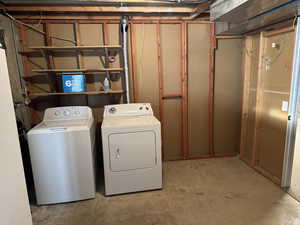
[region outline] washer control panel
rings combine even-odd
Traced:
[[[90,108],[86,106],[71,106],[69,107],[61,107],[49,108],[45,110],[44,119],[42,120],[46,121],[63,120],[73,119],[71,120],[78,119],[88,119],[92,116],[92,112]]]
[[[138,103],[134,104],[125,104],[113,105],[109,105],[105,106],[104,114],[104,118],[116,117],[133,116],[152,116],[153,114],[153,112],[150,104],[148,103]]]

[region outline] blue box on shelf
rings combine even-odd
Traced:
[[[86,82],[85,75],[82,74],[84,73],[78,72],[80,73],[75,73],[71,75],[62,73],[62,82],[63,92],[85,92],[86,90]]]

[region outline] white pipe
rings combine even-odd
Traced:
[[[127,35],[127,31],[126,29],[128,25],[128,21],[126,17],[123,17],[122,20],[122,26],[123,44],[123,51],[124,63],[125,81],[125,87],[126,103],[130,103],[129,83],[129,77],[128,60],[128,56],[127,41],[128,43]]]

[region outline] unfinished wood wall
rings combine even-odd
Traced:
[[[243,39],[219,39],[217,47],[215,63],[216,67],[215,72],[214,97],[214,151],[216,155],[231,154],[235,154],[239,152],[240,139],[241,117],[242,83],[242,70],[241,66],[242,62],[242,53]]]
[[[163,156],[165,160],[171,160],[201,158],[220,156],[231,156],[237,154],[239,141],[240,119],[241,73],[241,39],[221,39],[216,41],[214,34],[214,23],[199,21],[163,20],[131,20],[129,28],[129,51],[131,79],[131,97],[136,102],[147,102],[151,103],[156,117],[160,119],[162,124]],[[27,29],[23,29],[22,44],[26,51],[28,46],[46,45],[69,46],[74,44],[50,38],[49,34],[74,40],[77,45],[90,45],[119,44],[119,21],[86,20],[58,21],[46,20],[37,26],[48,33],[48,38]],[[53,64],[54,68],[103,68],[99,54],[83,52],[79,54],[56,54],[46,55],[46,60],[41,54],[33,55],[23,55],[27,74],[35,79],[39,77],[41,82],[35,84],[49,91],[48,79],[50,78],[54,84],[60,81],[46,74],[40,75],[31,72],[32,69],[47,68],[49,63]],[[43,110],[48,107],[63,105],[89,105],[93,108],[96,119],[101,123],[102,117],[103,105],[112,103],[116,100],[108,96],[95,95],[91,96],[79,96],[46,97],[36,99],[33,103],[35,124],[41,120]],[[104,76],[87,76],[88,90],[100,90]],[[122,89],[121,79],[113,83],[113,89]],[[112,67],[119,67],[120,58],[117,57],[116,62],[108,66]],[[30,91],[41,91],[32,86],[34,82],[29,82]]]
[[[25,66],[25,77],[28,82],[29,91],[34,93],[37,92],[53,91],[55,87],[61,89],[61,82],[59,77],[54,74],[43,73],[43,74],[34,72],[31,70],[52,68],[57,69],[69,69],[76,68],[80,69],[84,68],[88,69],[105,68],[100,58],[105,52],[94,51],[78,54],[71,51],[67,53],[63,52],[52,52],[54,53],[40,52],[30,53],[29,47],[49,45],[58,46],[64,46],[87,45],[91,46],[104,45],[117,45],[120,43],[119,34],[119,26],[118,21],[107,22],[103,21],[96,21],[89,23],[85,21],[52,21],[43,21],[39,24],[33,24],[37,21],[29,21],[40,30],[46,32],[48,35],[43,35],[23,26],[20,29],[20,33],[23,55],[23,62]],[[32,99],[33,115],[32,120],[34,125],[41,121],[44,109],[49,107],[75,105],[88,105],[92,107],[97,121],[102,121],[103,105],[122,102],[121,96],[99,95],[74,95],[72,96],[52,96],[40,97]],[[87,91],[95,91],[100,90],[103,81],[105,77],[103,73],[95,75],[86,75],[87,85]],[[122,83],[121,75],[116,75],[116,79],[112,84],[112,90],[122,90]],[[120,67],[120,57],[118,54],[114,63],[106,65],[111,68],[116,68]],[[75,43],[54,38],[52,36],[63,38],[74,41]]]
[[[210,76],[212,75],[210,72],[210,55],[212,50],[211,41],[211,31],[212,27],[210,26],[199,24],[189,24],[188,27],[188,96],[188,152],[190,157],[208,156],[212,154],[211,130],[211,124],[210,111],[212,107],[212,102],[211,95],[213,91],[210,86]]]
[[[259,37],[257,36],[248,37],[246,41],[245,56],[245,82],[244,97],[245,101],[242,134],[243,132],[242,151],[241,158],[274,181],[279,184],[281,181],[284,153],[288,113],[282,110],[282,101],[289,101],[294,47],[295,37],[294,31],[285,29],[281,32],[269,32],[261,33]],[[275,43],[276,47],[271,45]]]

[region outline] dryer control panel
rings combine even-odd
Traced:
[[[153,116],[153,111],[150,103],[137,103],[135,104],[125,104],[113,105],[109,105],[105,106],[104,114],[104,118],[114,118],[118,117],[135,116]]]
[[[49,121],[66,120],[70,120],[70,119],[74,120],[78,119],[82,120],[83,119],[87,119],[92,118],[92,112],[90,108],[86,106],[71,106],[67,107],[61,107],[49,108],[45,110],[43,121]]]

